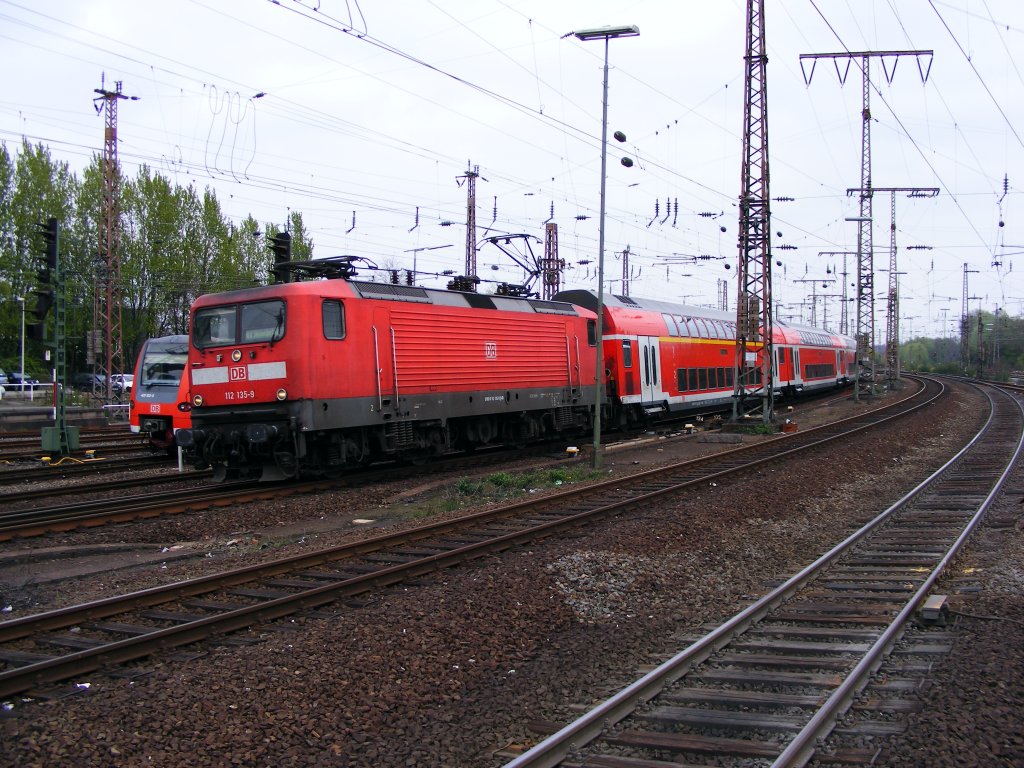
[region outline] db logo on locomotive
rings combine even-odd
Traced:
[[[246,366],[231,366],[229,369],[229,381],[241,381],[247,379],[247,370]]]
[[[484,347],[485,355],[485,359],[497,359],[497,342],[485,342]]]

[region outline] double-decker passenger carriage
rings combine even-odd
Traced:
[[[175,448],[174,436],[177,431],[190,425],[189,412],[191,408],[188,395],[188,378],[184,375],[188,360],[189,338],[186,334],[146,339],[136,362],[129,406],[129,421],[131,432],[147,434],[152,447],[170,452]]]
[[[701,307],[682,305],[662,301],[613,295],[604,297],[603,350],[605,377],[610,412],[605,423],[625,427],[638,426],[669,414],[692,412],[707,413],[729,409],[734,392],[736,335],[735,314]],[[811,327],[776,322],[772,331],[777,363],[773,368],[774,390],[785,395],[845,384],[854,371],[856,341]],[[597,311],[597,296],[593,291],[573,290],[558,293],[554,298]]]
[[[814,327],[775,321],[773,341],[776,356],[775,377],[775,387],[784,395],[792,395],[835,387],[849,383],[856,375],[856,340],[851,337],[832,334]]]
[[[322,474],[383,458],[420,458],[499,442],[515,443],[587,429],[594,400],[596,347],[594,313],[564,302],[460,292],[353,280],[352,256],[286,264],[299,281],[202,296],[192,305],[189,359],[193,428],[178,432],[177,440],[197,466],[213,466],[216,478],[255,475],[270,479]]]

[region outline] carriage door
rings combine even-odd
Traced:
[[[638,336],[641,388],[641,400],[646,403],[661,399],[660,394],[662,389],[661,382],[659,356],[659,344],[658,337]]]
[[[382,412],[388,411],[396,406],[394,355],[394,341],[388,313],[385,309],[375,309],[373,317],[372,333],[374,364],[377,372],[376,379],[376,391],[378,402],[378,409]]]

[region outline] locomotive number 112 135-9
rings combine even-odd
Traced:
[[[256,394],[254,390],[236,390],[232,391],[225,391],[224,396],[225,400],[247,400],[256,398]]]

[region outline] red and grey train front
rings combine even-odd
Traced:
[[[259,471],[263,479],[279,479],[296,475],[296,442],[294,405],[289,399],[289,363],[297,358],[286,340],[288,306],[283,296],[271,289],[254,289],[200,297],[193,306],[189,368],[192,407],[192,427],[178,431],[177,443],[197,467],[213,466],[216,480],[249,475]]]

